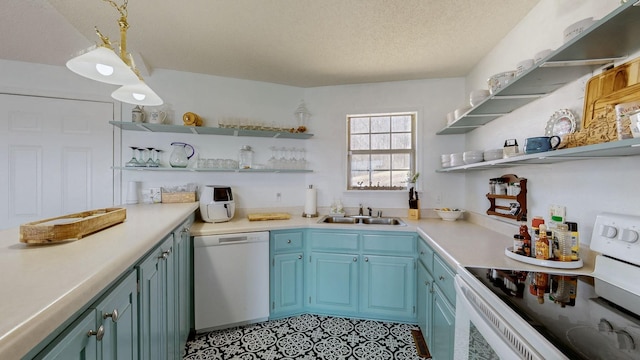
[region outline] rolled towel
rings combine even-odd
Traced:
[[[197,115],[191,112],[186,112],[183,116],[183,121],[185,125],[191,126],[195,126],[196,124]]]

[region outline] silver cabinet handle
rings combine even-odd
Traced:
[[[299,254],[298,259],[302,259],[302,257],[304,256],[300,255]]]
[[[365,257],[365,262],[368,262],[369,261],[368,257]]]
[[[116,308],[110,313],[106,313],[103,315],[103,319],[106,319],[110,317],[114,323],[118,321],[119,315],[119,314]]]
[[[188,227],[184,227],[182,230],[183,233],[188,233],[190,230],[190,228]]]
[[[157,258],[164,260],[166,260],[171,252],[170,248],[169,250],[163,251],[161,255]]]
[[[357,262],[357,257],[354,257],[353,260],[353,262]]]
[[[420,254],[421,256],[424,255],[424,251],[420,251]]]
[[[287,243],[290,244],[291,242],[290,238],[289,240],[288,238]]]
[[[87,336],[90,337],[95,335],[97,340],[100,341],[101,341],[104,335],[104,327],[102,324],[98,329],[97,331],[91,330],[88,331]]]
[[[444,279],[445,281],[445,277],[441,275],[439,276],[439,280],[443,281]]]
[[[429,281],[424,281],[425,286],[429,286],[430,282],[429,284]]]

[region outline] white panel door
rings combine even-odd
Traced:
[[[0,94],[0,200],[0,229],[14,227],[23,223],[85,210],[113,206],[114,181],[111,167],[113,163],[113,127],[108,122],[114,118],[114,103],[16,95]]]

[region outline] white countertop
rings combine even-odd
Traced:
[[[115,281],[199,207],[198,203],[127,206],[127,220],[123,223],[76,241],[53,245],[32,246],[19,243],[19,228],[0,231],[0,320],[0,359],[20,358],[91,301],[103,290]],[[408,226],[324,224],[317,223],[320,218],[304,218],[300,216],[292,216],[291,220],[250,221],[244,217],[237,217],[231,221],[222,223],[210,223],[196,222],[191,228],[192,236],[245,232],[310,228],[416,232],[423,238],[454,268],[458,266],[481,266],[543,271],[547,269],[510,260],[504,254],[504,248],[512,245],[512,237],[467,221],[448,222],[437,219],[410,220],[402,218]],[[590,274],[593,270],[593,252],[583,251],[584,267],[573,272]]]
[[[0,359],[17,359],[23,356],[112,283],[198,208],[197,203],[126,206],[127,218],[124,222],[79,240],[52,245],[27,245],[19,242],[19,228],[0,231]]]

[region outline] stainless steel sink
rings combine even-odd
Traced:
[[[401,219],[393,217],[378,217],[360,216],[362,215],[354,216],[336,216],[328,215],[321,218],[317,223],[344,224],[354,224],[377,225],[407,226]]]

